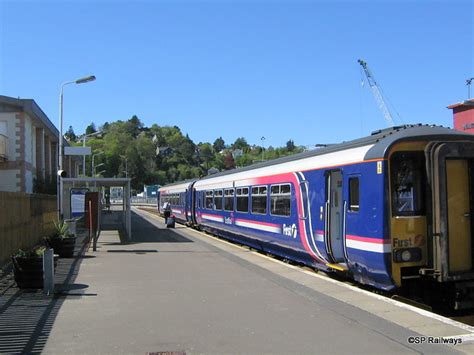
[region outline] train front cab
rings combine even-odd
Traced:
[[[443,141],[429,142],[404,142],[393,146],[389,155],[389,176],[390,202],[389,214],[392,245],[392,276],[395,283],[401,287],[414,289],[416,285],[418,295],[435,304],[443,304],[448,308],[457,310],[474,307],[473,228],[474,162],[474,141]]]

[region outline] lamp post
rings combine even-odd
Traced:
[[[95,171],[95,167],[94,163],[95,157],[99,155],[104,154],[104,153],[105,152],[101,151],[97,153],[92,155],[92,162],[91,171],[91,175],[92,177]]]
[[[120,155],[121,158],[124,159],[125,163],[125,171],[122,171],[125,173],[125,177],[128,178],[128,159],[126,155]]]
[[[62,174],[63,166],[63,94],[64,86],[75,83],[76,84],[81,84],[93,81],[97,78],[94,75],[82,78],[72,81],[65,82],[61,84],[60,88],[59,107],[59,126],[60,132],[59,137],[59,154],[58,165],[57,184],[58,189],[57,193],[58,197],[58,219],[61,219],[62,215],[62,205],[60,179],[60,175]]]
[[[474,78],[471,78],[466,80],[466,84],[468,88],[468,101],[470,98],[470,90],[472,82],[474,79]]]
[[[96,176],[98,174],[96,172],[97,168],[104,165],[104,163],[99,163],[101,164],[97,164],[94,168],[94,175],[92,176]]]
[[[99,137],[101,136],[103,132],[102,131],[98,131],[90,134],[84,134],[82,138],[83,142],[83,146],[85,149],[86,145],[86,141],[87,137],[92,137],[96,136]],[[85,169],[86,163],[86,155],[84,155],[83,158],[83,176],[86,176],[86,167]]]
[[[262,163],[264,160],[264,143],[265,137],[263,136],[261,137],[262,145]]]

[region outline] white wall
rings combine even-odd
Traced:
[[[16,175],[20,173],[20,170],[0,170],[0,191],[3,191],[14,192],[18,191],[16,184],[17,180]]]
[[[28,171],[26,171],[25,182],[25,192],[28,193],[33,193],[33,176],[32,172]]]
[[[25,137],[21,137],[24,139],[25,145],[25,162],[29,163],[33,163],[32,144],[33,143],[32,138],[32,122],[31,118],[27,115],[25,115]]]

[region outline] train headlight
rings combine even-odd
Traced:
[[[406,262],[410,261],[411,257],[412,257],[411,254],[410,250],[404,250],[401,254],[401,258],[403,262]]]
[[[422,253],[421,248],[401,248],[403,249],[399,249],[395,250],[393,256],[394,262],[400,263],[409,262],[416,262],[421,261],[422,257]]]

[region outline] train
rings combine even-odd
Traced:
[[[366,137],[199,178],[162,186],[159,190],[158,210],[162,213],[164,203],[169,202],[176,221],[287,260],[330,273],[343,274],[360,284],[391,293],[402,291],[426,302],[438,303],[455,310],[473,309],[474,305],[473,229],[474,181],[474,136],[440,126],[416,124],[393,127],[376,131]]]

